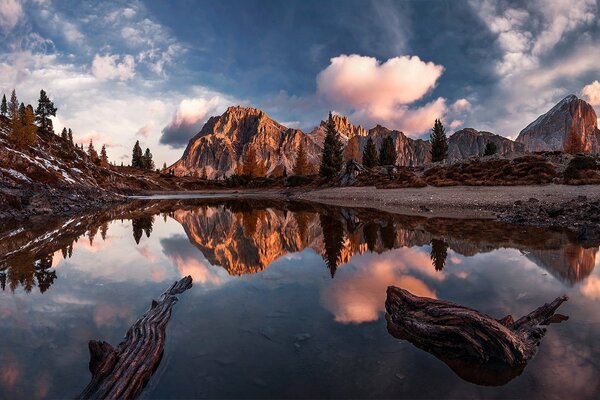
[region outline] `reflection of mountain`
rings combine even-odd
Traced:
[[[529,231],[515,228],[508,225],[495,225],[491,222],[438,220],[435,224],[428,220],[423,223],[407,217],[384,215],[370,211],[311,206],[286,208],[274,205],[262,206],[240,201],[223,205],[206,205],[193,209],[180,209],[173,214],[174,218],[181,223],[189,239],[204,255],[211,264],[222,266],[232,275],[240,275],[262,271],[281,256],[309,248],[321,254],[333,277],[338,266],[348,262],[353,255],[362,254],[368,250],[379,253],[395,248],[432,245],[432,268],[443,269],[448,248],[463,255],[472,255],[505,247],[517,248],[529,254],[530,259],[568,283],[580,282],[591,273],[595,265],[597,248],[584,248],[571,242],[565,234],[533,229]]]

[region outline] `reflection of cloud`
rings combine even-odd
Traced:
[[[109,248],[112,246],[112,242],[111,238],[107,237],[106,240],[102,240],[98,234],[91,245],[86,235],[79,238],[79,240],[73,245],[74,253],[76,249],[84,249],[90,252],[95,253]]]
[[[104,303],[100,303],[95,307],[94,314],[94,321],[97,327],[110,326],[115,325],[118,320],[123,319],[128,319],[131,315],[131,309],[120,305],[116,305]]]
[[[156,261],[156,257],[151,250],[147,245],[142,246],[136,247],[137,252],[141,255],[147,259],[152,263]]]
[[[591,299],[596,300],[600,300],[600,277],[596,276],[597,275],[592,275],[584,282],[580,288],[581,293],[585,296]]]
[[[220,285],[222,280],[218,273],[209,266],[209,264],[201,259],[201,253],[194,247],[193,247],[185,237],[180,235],[163,239],[162,238],[161,243],[163,247],[163,251],[173,263],[182,277],[188,275],[192,276],[194,284],[202,284],[209,283],[213,285]]]
[[[0,381],[2,385],[11,389],[15,384],[20,374],[20,369],[14,361],[10,363],[1,367],[0,368]]]
[[[370,253],[364,256],[353,256],[347,268],[342,268],[322,295],[324,306],[333,313],[337,322],[346,323],[360,323],[377,320],[384,309],[387,287],[391,285],[397,286],[405,289],[416,295],[436,298],[436,294],[425,282],[414,275],[425,275],[430,278],[443,279],[443,274],[437,274],[432,266],[429,254],[424,251],[410,248],[400,248],[378,255]]]

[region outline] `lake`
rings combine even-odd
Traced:
[[[161,363],[144,392],[144,398],[359,398],[596,398],[600,397],[600,272],[597,247],[587,247],[567,232],[512,226],[492,221],[437,219],[392,215],[371,210],[263,200],[205,198],[136,200],[104,212],[32,221],[24,226],[4,226],[0,239],[0,399],[73,398],[90,382],[88,342],[93,339],[118,344],[130,326],[173,281],[191,274],[194,287],[180,295],[167,330],[167,342]],[[386,330],[385,310],[386,288],[393,284],[417,295],[449,300],[498,318],[511,314],[517,318],[565,293],[571,298],[558,310],[570,319],[550,326],[537,354],[519,376],[500,386],[485,386],[461,379],[452,369],[432,355],[390,335]]]

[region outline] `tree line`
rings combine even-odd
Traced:
[[[54,103],[48,96],[45,90],[41,89],[37,107],[34,111],[32,104],[25,105],[23,102],[19,103],[16,92],[14,88],[8,102],[4,93],[0,105],[0,115],[8,119],[10,127],[8,138],[15,145],[22,148],[29,146],[35,145],[37,141],[37,135],[41,132],[54,134],[54,128],[50,117],[55,116],[58,110]],[[81,151],[89,157],[91,161],[105,168],[109,166],[107,151],[105,145],[101,146],[100,155],[95,149],[91,139],[86,151],[83,144],[79,145],[74,142],[74,136],[71,128],[63,127],[60,136],[68,146],[66,149],[72,149]]]

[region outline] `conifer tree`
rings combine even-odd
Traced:
[[[6,117],[8,113],[8,109],[7,102],[5,94],[3,94],[2,99],[0,106],[0,115]]]
[[[310,165],[309,164],[306,151],[305,150],[303,141],[301,141],[298,150],[293,170],[294,174],[302,176],[309,174]]]
[[[431,244],[431,251],[430,256],[432,264],[436,271],[442,271],[444,268],[446,263],[448,246],[443,240],[437,239],[432,239]]]
[[[74,143],[73,140],[73,134],[71,128],[69,128],[67,133],[67,137],[70,144],[71,145],[75,144]]]
[[[36,118],[42,131],[52,132],[52,125],[49,116],[55,116],[57,109],[52,101],[48,97],[45,91],[41,89],[40,93],[40,97],[38,101],[38,106],[35,112]]]
[[[153,157],[149,149],[150,148],[147,148],[142,158],[142,168],[146,170],[154,170],[155,166],[154,162],[152,157]]]
[[[22,129],[22,138],[21,143],[24,145],[32,145],[36,143],[36,137],[37,127],[35,123],[35,117],[33,108],[30,104],[25,108],[24,117],[24,123]]]
[[[19,118],[23,126],[25,123],[25,106],[23,102],[21,102],[19,108],[18,113],[19,111]]]
[[[107,153],[105,144],[103,145],[101,149],[100,156],[100,166],[106,168],[109,166]]]
[[[97,163],[99,162],[98,155],[98,154],[93,145],[93,143],[91,139],[90,138],[90,142],[88,146],[88,150],[87,153],[90,158],[92,162]]]
[[[483,156],[489,156],[493,155],[497,153],[497,147],[495,143],[491,141],[487,142],[484,152]]]
[[[131,166],[135,168],[143,168],[143,153],[138,140],[135,144],[133,149]]]
[[[242,168],[242,174],[252,177],[264,177],[266,174],[266,169],[264,165],[258,161],[256,151],[251,145],[246,152],[243,159]]]
[[[330,178],[338,174],[342,167],[343,160],[342,153],[342,147],[339,135],[335,127],[332,115],[330,111],[328,121],[325,127],[325,136],[321,162],[319,172],[322,177]]]
[[[354,136],[349,139],[347,144],[343,151],[343,160],[346,162],[350,160],[354,160],[361,163],[361,156],[359,147],[358,142],[358,136]]]
[[[383,141],[379,154],[379,165],[384,166],[395,165],[397,156],[394,139],[390,134]]]
[[[163,169],[164,171],[167,167],[166,162],[163,162]]]
[[[365,146],[362,157],[363,165],[368,168],[375,167],[378,163],[378,156],[377,149],[372,138],[369,137]]]
[[[443,160],[447,157],[448,145],[447,138],[445,133],[445,129],[440,120],[436,119],[430,136],[431,150],[431,154],[432,162],[438,162]]]
[[[22,124],[19,114],[19,105],[15,90],[13,89],[10,102],[8,106],[8,115],[10,119],[11,123],[11,129],[10,133],[9,138],[13,143],[18,144],[20,143]]]
[[[61,138],[65,140],[68,140],[68,133],[66,128],[65,126],[61,132]]]

